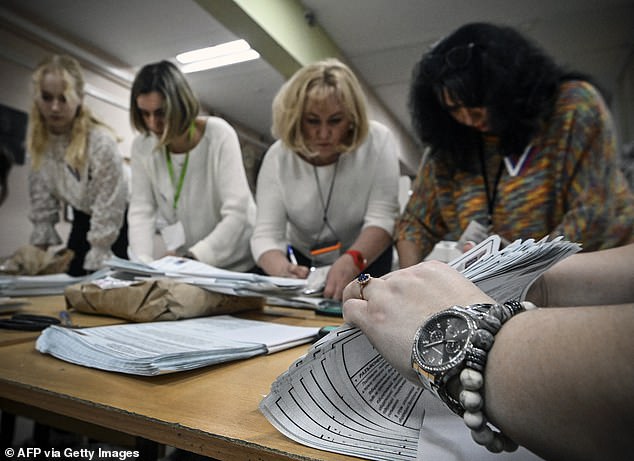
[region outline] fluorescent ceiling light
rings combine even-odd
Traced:
[[[194,62],[186,64],[180,68],[183,73],[189,73],[225,66],[259,58],[261,56],[255,50],[251,49],[240,53]]]
[[[181,70],[185,73],[189,73],[233,64],[259,58],[261,56],[254,50],[250,46],[245,40],[240,39],[215,46],[187,52],[177,55],[176,58],[182,65]]]

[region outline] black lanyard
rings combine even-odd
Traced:
[[[493,215],[498,191],[498,187],[504,164],[503,159],[501,160],[496,174],[495,181],[492,188],[489,185],[486,164],[483,152],[482,151],[480,156],[481,162],[481,166],[487,202],[487,210],[488,226],[492,228],[493,222]]]
[[[327,215],[332,195],[335,180],[337,172],[338,162],[338,157],[334,167],[333,176],[330,185],[327,197],[325,201],[323,195],[319,178],[317,172],[317,167],[313,165],[313,169],[318,191],[319,198],[322,205],[323,213],[323,223],[319,233],[318,239],[320,239],[324,228],[327,226],[333,234],[334,237],[338,239],[336,233],[329,223]]]

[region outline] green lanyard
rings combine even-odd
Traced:
[[[186,154],[185,161],[181,170],[179,179],[178,184],[175,184],[175,177],[171,157],[168,150],[166,145],[165,150],[167,165],[168,170],[172,184],[175,188],[174,196],[173,207],[176,211],[182,189],[187,169],[189,156],[189,150]],[[189,129],[189,138],[190,142],[193,139],[195,131],[195,126],[193,121]]]

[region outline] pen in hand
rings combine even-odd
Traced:
[[[287,248],[288,257],[291,263],[295,265],[298,265],[298,262],[291,245],[288,245]]]

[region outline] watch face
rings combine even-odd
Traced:
[[[418,332],[416,338],[416,344],[414,349],[417,361],[422,368],[430,372],[445,371],[453,367],[463,359],[465,352],[465,348],[471,337],[473,329],[473,321],[462,313],[444,311],[431,317]]]

